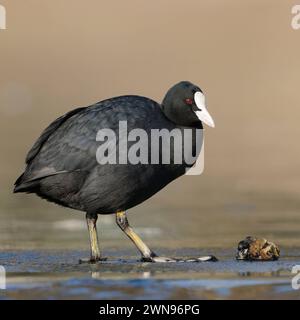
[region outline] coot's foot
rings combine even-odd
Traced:
[[[182,258],[184,259],[177,258],[173,258],[157,256],[149,257],[142,257],[142,262],[156,262],[160,263],[171,262],[205,262],[212,261],[214,262],[219,260],[214,256],[212,255],[208,255],[210,256],[206,256],[194,258]]]
[[[178,261],[174,258],[158,256],[154,256],[152,257],[142,257],[141,260],[143,262],[156,262],[161,263],[172,262],[176,262]]]
[[[101,257],[97,258],[85,258],[79,259],[79,264],[87,263],[88,264],[94,264],[98,262],[105,261],[108,259],[106,258],[101,258],[103,257],[99,258]]]
[[[211,261],[209,262],[214,262],[218,261],[217,257],[214,256],[214,255],[210,255],[208,256],[204,256],[196,258],[199,262],[206,262]]]

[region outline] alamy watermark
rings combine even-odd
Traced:
[[[97,162],[101,165],[109,164],[136,165],[140,164],[145,165],[183,165],[186,169],[186,174],[191,175],[199,175],[203,172],[204,166],[204,154],[203,129],[181,128],[183,129],[176,128],[169,130],[165,128],[159,129],[151,129],[147,130],[140,128],[135,128],[129,131],[127,121],[119,121],[118,126],[115,131],[109,128],[103,128],[97,132],[96,140],[102,144],[97,148],[96,155]]]
[[[293,6],[291,12],[293,16],[291,23],[292,28],[295,30],[299,30],[300,28],[300,4],[298,4]]]
[[[0,266],[0,290],[5,290],[6,288],[6,271],[4,267],[2,266]]]
[[[292,288],[295,290],[299,290],[300,288],[300,265],[297,265],[293,266],[291,273],[292,272],[293,274],[297,274],[292,278]]]
[[[0,5],[0,31],[1,29],[4,30],[6,29],[6,10],[4,6],[2,5]]]

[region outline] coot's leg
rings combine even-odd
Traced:
[[[96,224],[98,216],[96,215],[91,215],[87,213],[86,215],[86,219],[89,233],[91,250],[91,258],[89,259],[81,259],[80,261],[81,263],[86,262],[94,263],[103,259],[101,259],[100,251],[98,243],[97,229]]]
[[[118,225],[121,229],[132,241],[140,252],[142,256],[142,261],[149,262],[175,262],[176,260],[171,258],[163,257],[158,257],[142,240],[133,230],[130,226],[125,212],[121,211],[116,213],[116,221]]]
[[[149,248],[133,230],[130,226],[125,212],[121,211],[116,213],[116,221],[118,225],[121,229],[132,241],[141,253],[142,257],[142,261],[149,262],[195,262],[214,261],[218,261],[215,256],[208,256],[192,258],[187,258],[183,259],[164,257],[158,256],[151,250]]]

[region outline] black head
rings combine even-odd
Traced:
[[[185,126],[192,126],[201,127],[201,121],[210,126],[214,128],[214,122],[212,118],[209,114],[205,106],[205,98],[203,93],[201,89],[197,86],[187,81],[182,81],[170,88],[167,93],[162,103],[162,109],[167,118],[173,122],[178,125]]]

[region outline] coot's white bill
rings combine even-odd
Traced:
[[[203,122],[207,125],[211,127],[215,127],[214,121],[213,120],[211,116],[207,110],[205,104],[205,97],[203,93],[199,91],[197,91],[194,95],[194,100],[197,106],[200,110],[195,111],[195,113],[199,120]]]

